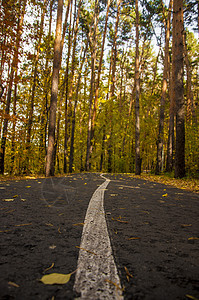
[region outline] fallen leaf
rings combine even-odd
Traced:
[[[61,231],[59,226],[58,231],[61,235]]]
[[[106,279],[105,278],[105,282],[107,282],[115,286],[118,291],[118,289],[122,291],[124,290],[116,283],[110,280]]]
[[[115,219],[112,217],[113,222],[114,221],[117,221],[121,223],[128,223],[128,221],[123,221],[119,219]]]
[[[42,283],[51,285],[56,284],[65,284],[70,280],[71,274],[72,273],[68,274],[65,274],[53,273],[51,274],[42,276],[42,278],[40,280]]]
[[[14,201],[13,197],[12,199],[3,199],[3,201],[10,202],[10,201]]]
[[[181,224],[181,227],[191,227],[193,225],[191,224]]]
[[[78,248],[92,254],[97,255],[97,254],[91,251],[81,247],[77,246],[75,247]]]
[[[113,197],[119,195],[117,194],[111,194],[109,195]]]
[[[52,249],[52,250],[56,248],[56,245],[52,245],[48,247],[50,248],[48,249]]]
[[[53,268],[54,267],[54,263],[52,263],[52,265],[44,270],[43,273],[44,273],[49,270]]]
[[[197,237],[192,237],[188,238],[188,240],[198,240],[199,238]]]
[[[75,223],[77,224],[73,224],[73,226],[78,226],[79,225],[84,226],[84,223]]]
[[[0,233],[3,233],[11,231],[12,230],[3,230],[5,231],[0,231]]]
[[[31,186],[26,186],[26,188],[31,188]]]
[[[186,293],[186,297],[193,300],[199,300],[199,299],[191,295],[187,294]]]
[[[17,198],[18,196],[19,195],[14,195],[13,198]]]
[[[128,238],[128,240],[137,240],[141,238],[139,237],[130,237],[132,238]]]
[[[54,225],[50,223],[45,223],[45,225],[53,227]]]
[[[167,192],[166,194],[163,194],[162,197],[167,197],[168,196]]]
[[[14,287],[17,287],[18,289],[19,285],[13,282],[9,281],[8,284]]]
[[[29,223],[25,224],[19,224],[14,226],[20,227],[21,226],[25,226],[32,225],[32,223]]]
[[[133,278],[133,276],[128,270],[126,266],[124,266],[124,268],[126,272],[127,281],[129,282],[130,277]]]

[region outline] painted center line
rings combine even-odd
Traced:
[[[74,288],[78,293],[82,293],[80,299],[123,299],[121,286],[116,265],[114,261],[109,235],[105,218],[104,205],[104,192],[110,181],[110,180],[101,175],[106,181],[99,186],[94,193],[90,201],[85,218],[81,242],[79,254],[77,270],[75,280]]]

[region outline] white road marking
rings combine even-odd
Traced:
[[[105,218],[104,205],[104,192],[110,181],[110,180],[101,175],[106,181],[100,185],[94,193],[90,201],[85,218],[81,242],[74,288],[79,293],[81,293],[81,297],[77,299],[93,300],[104,299],[108,300],[117,299],[123,299],[120,281],[113,256]]]

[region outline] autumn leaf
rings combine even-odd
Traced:
[[[123,291],[123,288],[119,288],[121,287],[116,283],[110,280],[106,279],[105,278],[105,282],[107,282],[115,286],[118,291],[118,289],[122,291]]]
[[[141,238],[139,237],[130,237],[132,238],[128,238],[128,240],[137,240]]]
[[[186,293],[186,297],[193,300],[199,300],[199,299],[191,295],[187,294]]]
[[[162,197],[167,197],[168,196],[167,192],[166,194],[163,194]]]
[[[131,276],[132,279],[133,277],[133,276],[128,270],[126,266],[124,266],[124,268],[126,272],[127,281],[129,282]]]
[[[75,223],[77,224],[73,224],[73,226],[80,226],[78,225],[84,226],[84,223]]]
[[[78,248],[91,254],[97,255],[97,254],[91,251],[81,247],[77,246],[75,247]]]
[[[13,282],[9,281],[8,283],[10,286],[17,287],[18,289],[19,285]]]
[[[199,238],[197,237],[192,237],[188,238],[188,240],[198,240]]]
[[[31,188],[31,186],[26,186],[26,188]]]
[[[53,268],[54,267],[54,263],[52,263],[52,265],[44,270],[43,273],[44,273]]]
[[[12,199],[3,199],[3,201],[9,202],[14,201],[13,197]]]
[[[57,284],[65,284],[70,280],[71,274],[72,273],[68,274],[52,273],[53,274],[44,275],[40,280],[42,283],[50,285]]]

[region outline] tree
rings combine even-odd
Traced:
[[[54,49],[53,71],[52,78],[51,96],[50,111],[49,121],[48,138],[48,144],[46,160],[46,176],[54,176],[54,157],[55,137],[56,115],[57,107],[58,86],[59,82],[59,75],[61,56],[61,44],[62,38],[61,40],[62,34],[61,36],[62,30],[62,22],[63,4],[63,0],[58,0],[57,16],[56,31]]]
[[[160,105],[159,127],[158,139],[157,140],[157,155],[156,170],[156,174],[159,174],[160,172],[163,168],[163,158],[164,130],[164,123],[165,105],[167,89],[167,85],[169,66],[169,50],[170,30],[170,26],[171,12],[173,5],[173,0],[170,0],[168,16],[167,15],[167,20],[165,26],[165,46],[164,63],[163,78],[162,89],[162,93]]]
[[[184,97],[183,74],[184,73],[183,66],[183,33],[184,29],[183,20],[183,0],[174,0],[173,11],[174,11],[173,20],[173,26],[174,30],[173,41],[172,45],[174,48],[173,54],[174,54],[173,60],[174,64],[174,78],[175,98],[176,120],[176,141],[175,164],[175,178],[181,178],[185,176],[185,110]]]
[[[138,0],[135,1],[136,19],[136,48],[135,67],[135,88],[136,92],[135,105],[135,173],[136,175],[140,175],[141,173],[141,167],[140,148],[140,123],[139,108],[140,88],[139,66],[139,15],[138,4]]]

